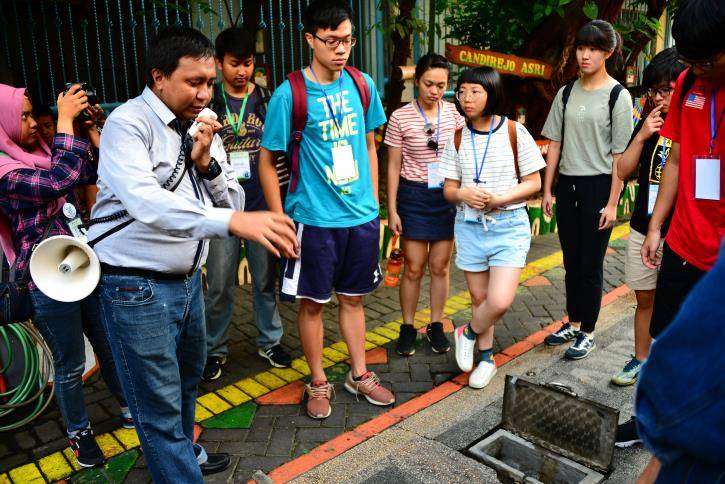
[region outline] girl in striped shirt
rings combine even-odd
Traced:
[[[467,125],[446,145],[441,158],[441,174],[445,179],[444,192],[446,200],[457,205],[457,213],[455,221],[456,265],[464,271],[472,302],[472,318],[470,323],[455,329],[456,360],[462,371],[472,371],[474,364],[474,351],[477,346],[480,351],[479,363],[469,377],[469,387],[480,388],[486,386],[496,371],[493,355],[493,341],[494,325],[508,309],[514,300],[521,270],[525,265],[531,237],[529,221],[524,202],[541,188],[539,171],[546,165],[535,142],[525,127],[498,114],[503,108],[503,84],[497,71],[486,66],[463,71],[459,79],[456,95],[460,108],[466,117]]]
[[[426,335],[434,352],[443,353],[450,349],[450,344],[443,331],[441,320],[449,289],[449,268],[452,251],[455,210],[443,197],[442,180],[438,173],[440,152],[456,130],[464,126],[464,120],[453,104],[442,100],[449,81],[449,65],[445,57],[431,53],[422,57],[416,66],[415,81],[418,91],[417,99],[391,114],[384,143],[388,146],[388,191],[389,227],[402,237],[402,246],[405,258],[405,268],[400,289],[400,299],[404,322],[402,326],[396,350],[401,356],[411,356],[415,351],[416,331],[412,325],[419,298],[421,282],[427,263],[431,278],[430,288],[431,322],[426,329]]]

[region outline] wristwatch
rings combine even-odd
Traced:
[[[207,180],[212,180],[219,176],[222,172],[222,169],[220,165],[214,157],[211,157],[211,160],[209,164],[207,172],[203,173],[199,171],[199,175],[202,179]]]

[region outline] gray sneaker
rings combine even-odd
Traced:
[[[571,346],[565,353],[565,357],[568,359],[576,360],[586,358],[596,346],[594,339],[588,336],[584,332],[579,332],[574,343]]]
[[[560,329],[546,337],[544,341],[548,345],[553,346],[557,346],[573,340],[576,338],[579,333],[579,331],[573,327],[572,327],[570,323],[564,323]]]

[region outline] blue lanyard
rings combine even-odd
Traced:
[[[441,106],[438,102],[437,117],[436,135],[435,142],[437,147],[439,143],[440,129]],[[428,119],[424,112],[416,99],[415,103],[418,110],[425,122],[425,126],[426,132],[431,124]],[[438,148],[436,148],[436,157],[438,157]]]
[[[712,155],[713,150],[715,141],[725,110],[721,111],[716,124],[715,119],[716,101],[717,89],[718,88],[714,88],[711,96],[710,111],[710,133],[709,154]]]
[[[476,154],[475,139],[475,133],[472,127],[469,124],[470,138],[471,139],[472,155],[474,160],[475,172],[476,176],[473,180],[477,185],[481,182],[480,178],[487,155],[494,123],[495,115],[492,115],[485,148],[483,158],[482,157],[480,168],[479,166]]]
[[[324,97],[334,123],[339,133],[341,130],[341,121],[338,121],[337,116],[333,108],[332,103],[325,89],[320,82],[313,69],[311,65],[309,67],[310,71],[323,92]],[[341,72],[339,79],[339,91],[342,92],[343,72]]]

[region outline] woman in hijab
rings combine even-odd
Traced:
[[[78,84],[59,96],[57,101],[58,117],[57,133],[50,148],[39,136],[37,123],[32,116],[32,105],[24,89],[0,84],[0,240],[4,253],[16,275],[25,275],[33,248],[40,243],[47,226],[48,236],[71,235],[67,215],[73,214],[75,201],[73,190],[79,184],[95,183],[97,175],[92,150],[98,150],[100,136],[93,120],[99,106],[89,107],[86,94]],[[30,279],[28,285],[34,311],[33,322],[51,349],[55,371],[55,395],[66,425],[70,445],[80,465],[86,467],[103,463],[103,456],[93,436],[83,399],[82,376],[85,364],[84,334],[88,337],[98,358],[104,380],[121,405],[121,416],[124,427],[133,427],[115,370],[106,335],[101,325],[95,293],[79,302],[65,303],[48,298]],[[83,123],[80,129],[86,139],[74,135],[74,120],[85,110],[92,119]]]

